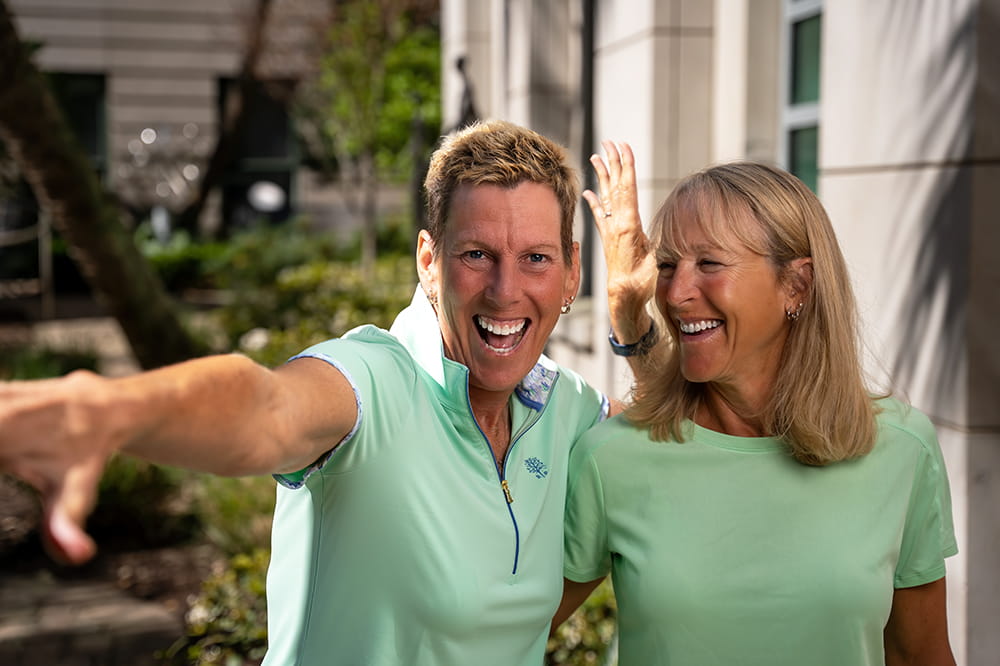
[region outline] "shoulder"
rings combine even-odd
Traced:
[[[635,426],[621,413],[597,424],[582,434],[575,445],[573,455],[577,457],[585,457],[598,458],[605,455],[614,455],[625,447],[632,448],[645,446],[649,443],[648,430]]]
[[[310,347],[290,359],[312,358],[325,362],[345,375],[359,395],[371,398],[378,387],[411,386],[419,374],[416,362],[403,344],[388,332],[371,325],[366,325],[351,330],[339,338],[327,340]]]
[[[357,360],[370,364],[382,361],[413,365],[413,359],[403,344],[389,332],[372,325],[364,325],[351,330],[340,337],[327,340],[313,345],[299,353],[294,358],[302,357],[331,358],[338,361]]]
[[[909,460],[932,473],[941,472],[944,468],[944,461],[936,430],[928,416],[916,408],[902,401],[891,397],[876,401],[876,405],[880,410],[877,416],[878,436],[874,452],[888,455],[897,460]]]
[[[895,441],[904,442],[922,449],[931,449],[937,447],[937,434],[932,422],[925,414],[916,408],[896,398],[888,397],[876,401],[876,407],[880,410],[876,418],[879,429],[879,437],[880,441],[888,439]]]

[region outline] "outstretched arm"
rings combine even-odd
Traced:
[[[304,358],[272,371],[236,354],[207,357],[123,378],[109,379],[82,370],[59,379],[0,383],[0,470],[17,476],[40,490],[45,511],[43,537],[54,556],[76,564],[92,557],[96,547],[81,528],[95,501],[97,485],[108,457],[120,451],[154,462],[230,476],[294,471],[310,464],[349,432],[357,416],[352,388],[342,374],[322,361]]]
[[[632,344],[641,340],[654,324],[646,308],[654,295],[657,273],[652,243],[644,231],[639,214],[634,155],[628,143],[616,144],[608,140],[601,142],[607,154],[607,163],[598,155],[592,155],[590,160],[598,179],[600,196],[588,189],[583,194],[592,211],[601,240],[607,267],[608,304],[612,330],[616,340],[623,344]],[[658,331],[661,342],[651,354],[627,357],[633,372],[638,374],[644,371],[665,348],[662,342],[664,331]]]

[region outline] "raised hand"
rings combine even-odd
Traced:
[[[600,196],[589,190],[583,191],[583,196],[591,208],[601,239],[608,270],[608,299],[610,316],[616,339],[624,343],[633,343],[649,330],[651,320],[644,308],[654,295],[657,273],[651,244],[643,229],[638,209],[634,156],[629,145],[606,140],[601,143],[607,155],[607,163],[596,153],[590,159],[598,179]]]

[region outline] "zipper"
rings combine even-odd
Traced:
[[[507,461],[516,444],[525,433],[539,421],[547,405],[547,401],[542,406],[541,410],[535,411],[534,416],[528,419],[524,426],[518,430],[517,434],[512,434],[511,441],[505,454],[503,462],[499,463],[494,460],[499,482],[514,530],[515,546],[514,560],[511,575],[515,575],[518,568],[520,545],[519,527],[511,505],[514,501],[506,476]],[[488,438],[482,430],[473,412],[467,384],[466,396],[468,408],[474,422],[482,437],[488,453],[493,458],[493,452]]]

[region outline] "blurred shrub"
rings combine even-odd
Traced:
[[[283,268],[273,277],[272,288],[240,291],[235,294],[232,303],[219,309],[216,314],[221,325],[229,337],[233,348],[237,348],[264,364],[273,366],[282,363],[295,353],[315,343],[340,335],[354,327],[369,323],[388,328],[397,313],[409,302],[416,284],[414,261],[410,256],[397,255],[378,258],[371,277],[365,277],[355,264],[317,262]]]
[[[269,548],[270,532],[275,499],[275,481],[270,477],[251,477],[229,478],[199,473],[192,487],[192,505],[202,524],[202,535],[225,555],[229,556]]]
[[[99,484],[96,508],[88,521],[88,529],[101,544],[118,549],[159,547],[189,541],[199,533],[200,520],[181,499],[185,472],[173,468],[156,465],[127,456],[114,456],[109,462]]]
[[[239,666],[259,663],[265,652],[267,643],[265,593],[266,573],[269,555],[265,549],[256,549],[250,553],[237,555],[229,559],[227,567],[215,573],[202,584],[201,592],[191,603],[186,616],[186,634],[164,656],[173,663],[181,664]]]
[[[590,596],[573,615],[562,624],[548,642],[546,656],[546,664],[566,664],[574,666],[616,664],[616,653],[611,648],[615,634],[617,621],[617,607],[610,579],[606,579]]]
[[[77,369],[96,371],[98,358],[95,352],[84,350],[58,351],[29,346],[21,347],[5,347],[0,349],[0,380],[21,380],[57,377]]]
[[[146,222],[137,226],[134,237],[137,246],[157,273],[168,291],[176,294],[192,288],[209,289],[218,287],[214,268],[227,250],[226,244],[219,242],[194,242],[187,231],[181,230],[173,232],[168,243],[163,243],[155,238],[150,223]]]

